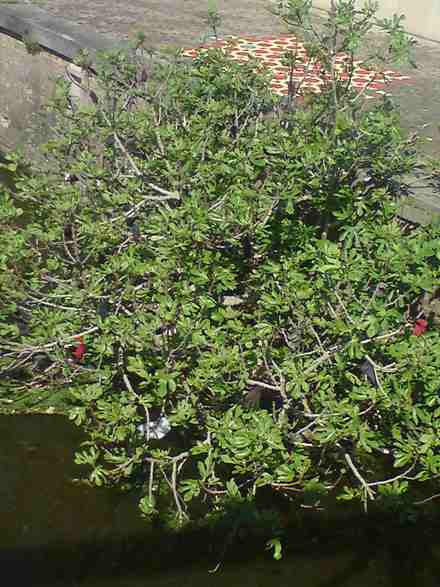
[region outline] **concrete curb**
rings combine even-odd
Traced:
[[[126,43],[122,43],[84,27],[61,18],[55,18],[39,8],[28,6],[20,6],[11,5],[0,7],[0,32],[23,41],[30,39],[38,44],[46,51],[68,61],[73,61],[82,49],[88,49],[93,64],[98,52],[126,46]]]
[[[425,170],[422,164],[410,174],[401,177],[402,187],[403,194],[400,201],[399,210],[399,216],[411,222],[423,225],[432,224],[440,224],[440,184],[430,173]]]

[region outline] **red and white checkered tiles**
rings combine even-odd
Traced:
[[[325,82],[325,78],[320,72],[319,64],[308,59],[304,44],[291,34],[284,34],[276,36],[256,37],[252,36],[240,37],[228,37],[224,39],[210,41],[196,48],[184,50],[183,55],[190,57],[195,57],[204,50],[215,47],[220,48],[227,52],[232,60],[245,63],[250,57],[257,57],[272,73],[272,89],[276,94],[283,95],[288,94],[289,74],[289,68],[281,63],[286,51],[292,51],[297,57],[297,65],[293,72],[292,80],[299,94],[303,94],[308,92],[319,93]],[[351,81],[351,86],[359,90],[365,90],[371,94],[365,96],[371,98],[373,93],[384,94],[387,87],[392,83],[410,81],[409,77],[392,70],[387,70],[381,73],[363,68],[361,61],[354,61]],[[340,80],[349,80],[349,75],[347,64],[348,56],[340,53],[336,58],[336,69]]]

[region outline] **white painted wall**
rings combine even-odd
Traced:
[[[440,42],[440,0],[378,0],[379,4],[379,10],[378,15],[382,17],[390,17],[394,14],[405,15],[406,19],[404,23],[405,30],[413,34],[418,35]],[[313,0],[313,5],[318,8],[328,9],[330,5],[330,0]],[[363,1],[359,0],[359,4]]]

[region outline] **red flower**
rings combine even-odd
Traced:
[[[79,343],[79,345],[73,349],[72,353],[76,362],[81,361],[86,352],[86,346],[82,337],[78,337],[77,339]]]
[[[420,319],[416,320],[415,325],[413,329],[412,334],[416,336],[419,336],[425,333],[428,328],[428,324],[427,320],[423,319]]]

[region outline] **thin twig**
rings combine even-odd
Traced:
[[[99,330],[99,327],[96,326],[81,332],[77,334],[68,336],[61,339],[61,340],[39,346],[26,346],[11,342],[6,343],[8,346],[3,346],[0,340],[0,345],[11,350],[15,348],[16,352],[35,351],[33,352],[43,351],[47,350],[56,346],[59,344],[65,344],[69,342],[80,338]]]
[[[153,495],[153,491],[154,471],[155,462],[150,462],[149,480],[148,487],[148,496],[150,504],[152,503]]]
[[[440,493],[436,494],[435,494],[428,498],[421,500],[413,502],[415,506],[416,505],[422,505],[440,497]]]
[[[354,321],[348,312],[346,307],[342,299],[337,291],[335,289],[335,296],[337,297],[338,301],[342,308],[349,322],[353,324],[354,322]]]
[[[358,470],[355,466],[349,454],[345,452],[344,457],[348,465],[357,479],[358,479],[362,486],[365,492],[365,496],[371,498],[369,499],[374,500],[374,493],[370,486],[361,475]],[[367,509],[367,503],[365,500],[364,505],[365,512]]]
[[[377,486],[386,484],[391,483],[400,479],[407,477],[407,476],[414,468],[416,464],[417,463],[413,463],[405,472],[395,476],[395,477],[388,479],[387,479],[380,481],[372,482],[368,483],[369,487]]]
[[[168,478],[162,467],[161,471],[165,480],[170,488],[172,492],[178,513],[179,519],[181,519],[189,516],[184,512],[182,507],[180,498],[178,494],[176,485],[177,481],[176,479],[177,463],[173,461],[172,468],[172,477],[171,482]]]
[[[32,300],[36,303],[47,306],[57,308],[57,309],[70,310],[79,311],[80,309],[81,308],[70,306],[66,306],[49,302],[46,301],[35,297],[29,294],[28,293],[28,298]]]
[[[281,392],[281,387],[265,383],[257,380],[249,379],[248,378],[247,382],[249,385],[253,385],[264,388],[269,390]]]
[[[145,411],[147,428],[146,437],[147,443],[150,439],[150,416],[149,411],[147,407],[142,400],[142,397],[137,394],[134,389],[126,373],[124,371],[123,376],[123,380],[126,386],[128,391],[137,399],[144,410]]]

